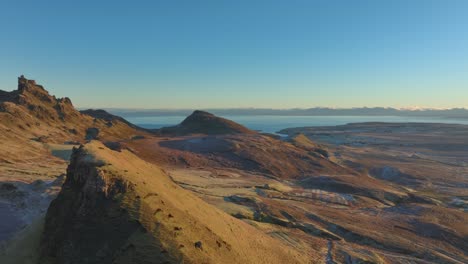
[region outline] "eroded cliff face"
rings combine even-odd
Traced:
[[[98,116],[94,115],[88,115],[89,112],[82,113],[75,109],[69,98],[57,98],[49,93],[43,86],[39,85],[33,80],[26,79],[23,75],[18,78],[18,85],[17,89],[10,92],[0,91],[0,131],[7,135],[14,134],[19,136],[26,140],[33,139],[40,142],[59,143],[74,141],[83,142],[86,138],[88,129],[93,128],[100,130],[100,137],[105,140],[119,140],[132,138],[133,136],[146,134],[144,130],[131,124],[120,117],[115,117],[111,120],[102,115]]]
[[[72,147],[91,139],[97,138],[111,145],[118,145],[119,141],[128,140],[137,136],[147,136],[147,132],[117,117],[109,120],[101,116],[91,116],[76,110],[69,98],[57,98],[36,82],[20,75],[16,89],[9,91],[0,91],[0,189],[6,186],[13,189],[0,190],[2,208],[5,212],[0,217],[5,224],[8,235],[0,239],[0,263],[36,263],[38,245],[46,210],[50,202],[59,193],[66,170]],[[73,193],[64,193],[69,196]],[[68,186],[74,186],[71,182]]]
[[[131,124],[119,117],[115,117],[110,120],[104,115],[90,115],[77,111],[69,98],[57,98],[33,80],[19,76],[17,89],[12,91],[0,91],[0,140],[2,144],[0,148],[0,161],[11,163],[20,163],[29,162],[34,158],[36,163],[41,159],[49,152],[45,144],[79,144],[91,139],[98,139],[111,142],[131,139],[137,136],[143,137],[150,135],[147,131]],[[89,131],[95,132],[90,135]]]
[[[61,193],[51,204],[47,214],[42,243],[40,263],[80,264],[95,263],[310,263],[310,255],[303,254],[275,239],[207,204],[197,197],[173,183],[161,169],[143,161],[126,150],[119,152],[108,149],[101,142],[94,141],[74,150]]]
[[[128,202],[138,207],[141,197],[138,196],[132,183],[111,175],[107,175],[101,168],[106,165],[104,161],[95,159],[83,146],[73,152],[70,165],[67,170],[67,177],[60,194],[51,204],[47,214],[41,252],[41,263],[165,263],[175,259],[168,254],[164,254],[162,247],[148,233],[138,220],[139,216],[137,211],[129,211],[123,203]]]

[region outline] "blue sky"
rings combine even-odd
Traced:
[[[16,87],[16,77],[22,74],[43,84],[53,95],[70,97],[77,107],[179,108],[267,107],[282,108],[326,106],[335,107],[387,106],[392,107],[432,107],[437,108],[468,107],[468,1],[457,0],[443,1],[420,0],[364,1],[312,1],[242,1],[68,1],[22,1],[0,0],[0,89],[11,90]]]

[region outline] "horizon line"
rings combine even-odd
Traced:
[[[315,110],[319,109],[328,110],[345,110],[368,109],[382,109],[386,110],[409,111],[437,111],[460,110],[468,110],[468,107],[456,107],[446,108],[424,107],[389,107],[375,106],[371,107],[367,106],[357,107],[320,107],[322,106],[304,108],[300,107],[284,108],[278,108],[256,107],[228,107],[224,108],[216,107],[198,107],[176,108],[149,108],[127,107],[83,107],[77,106],[76,108],[80,110],[84,110],[91,109],[96,110],[100,109],[107,110],[124,110],[147,111],[177,111],[200,110],[269,110],[280,111],[303,110]]]

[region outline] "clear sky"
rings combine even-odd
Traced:
[[[70,97],[77,107],[188,108],[263,107],[282,108],[326,106],[333,107],[388,106],[395,107],[433,107],[437,108],[468,107],[468,1],[460,0],[370,0],[366,1],[352,0],[257,1],[253,0],[143,1],[95,1],[82,0],[38,1],[0,0],[0,89],[9,90],[16,88],[16,77],[22,74],[43,84],[53,95]]]

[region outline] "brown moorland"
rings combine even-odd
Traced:
[[[0,91],[0,181],[1,213],[19,230],[5,249],[0,243],[0,263],[37,263],[37,258],[54,263],[67,260],[83,264],[85,255],[96,263],[163,262],[215,263],[279,261],[283,263],[313,261],[329,263],[466,263],[467,227],[467,127],[458,125],[369,123],[335,127],[290,129],[283,131],[289,137],[283,138],[252,131],[234,122],[197,110],[177,127],[155,131],[145,130],[102,110],[77,111],[68,99],[57,99],[33,81],[20,76],[17,90],[10,92]],[[43,233],[44,215],[49,203],[60,192],[50,208]],[[72,147],[92,141],[73,152]]]

